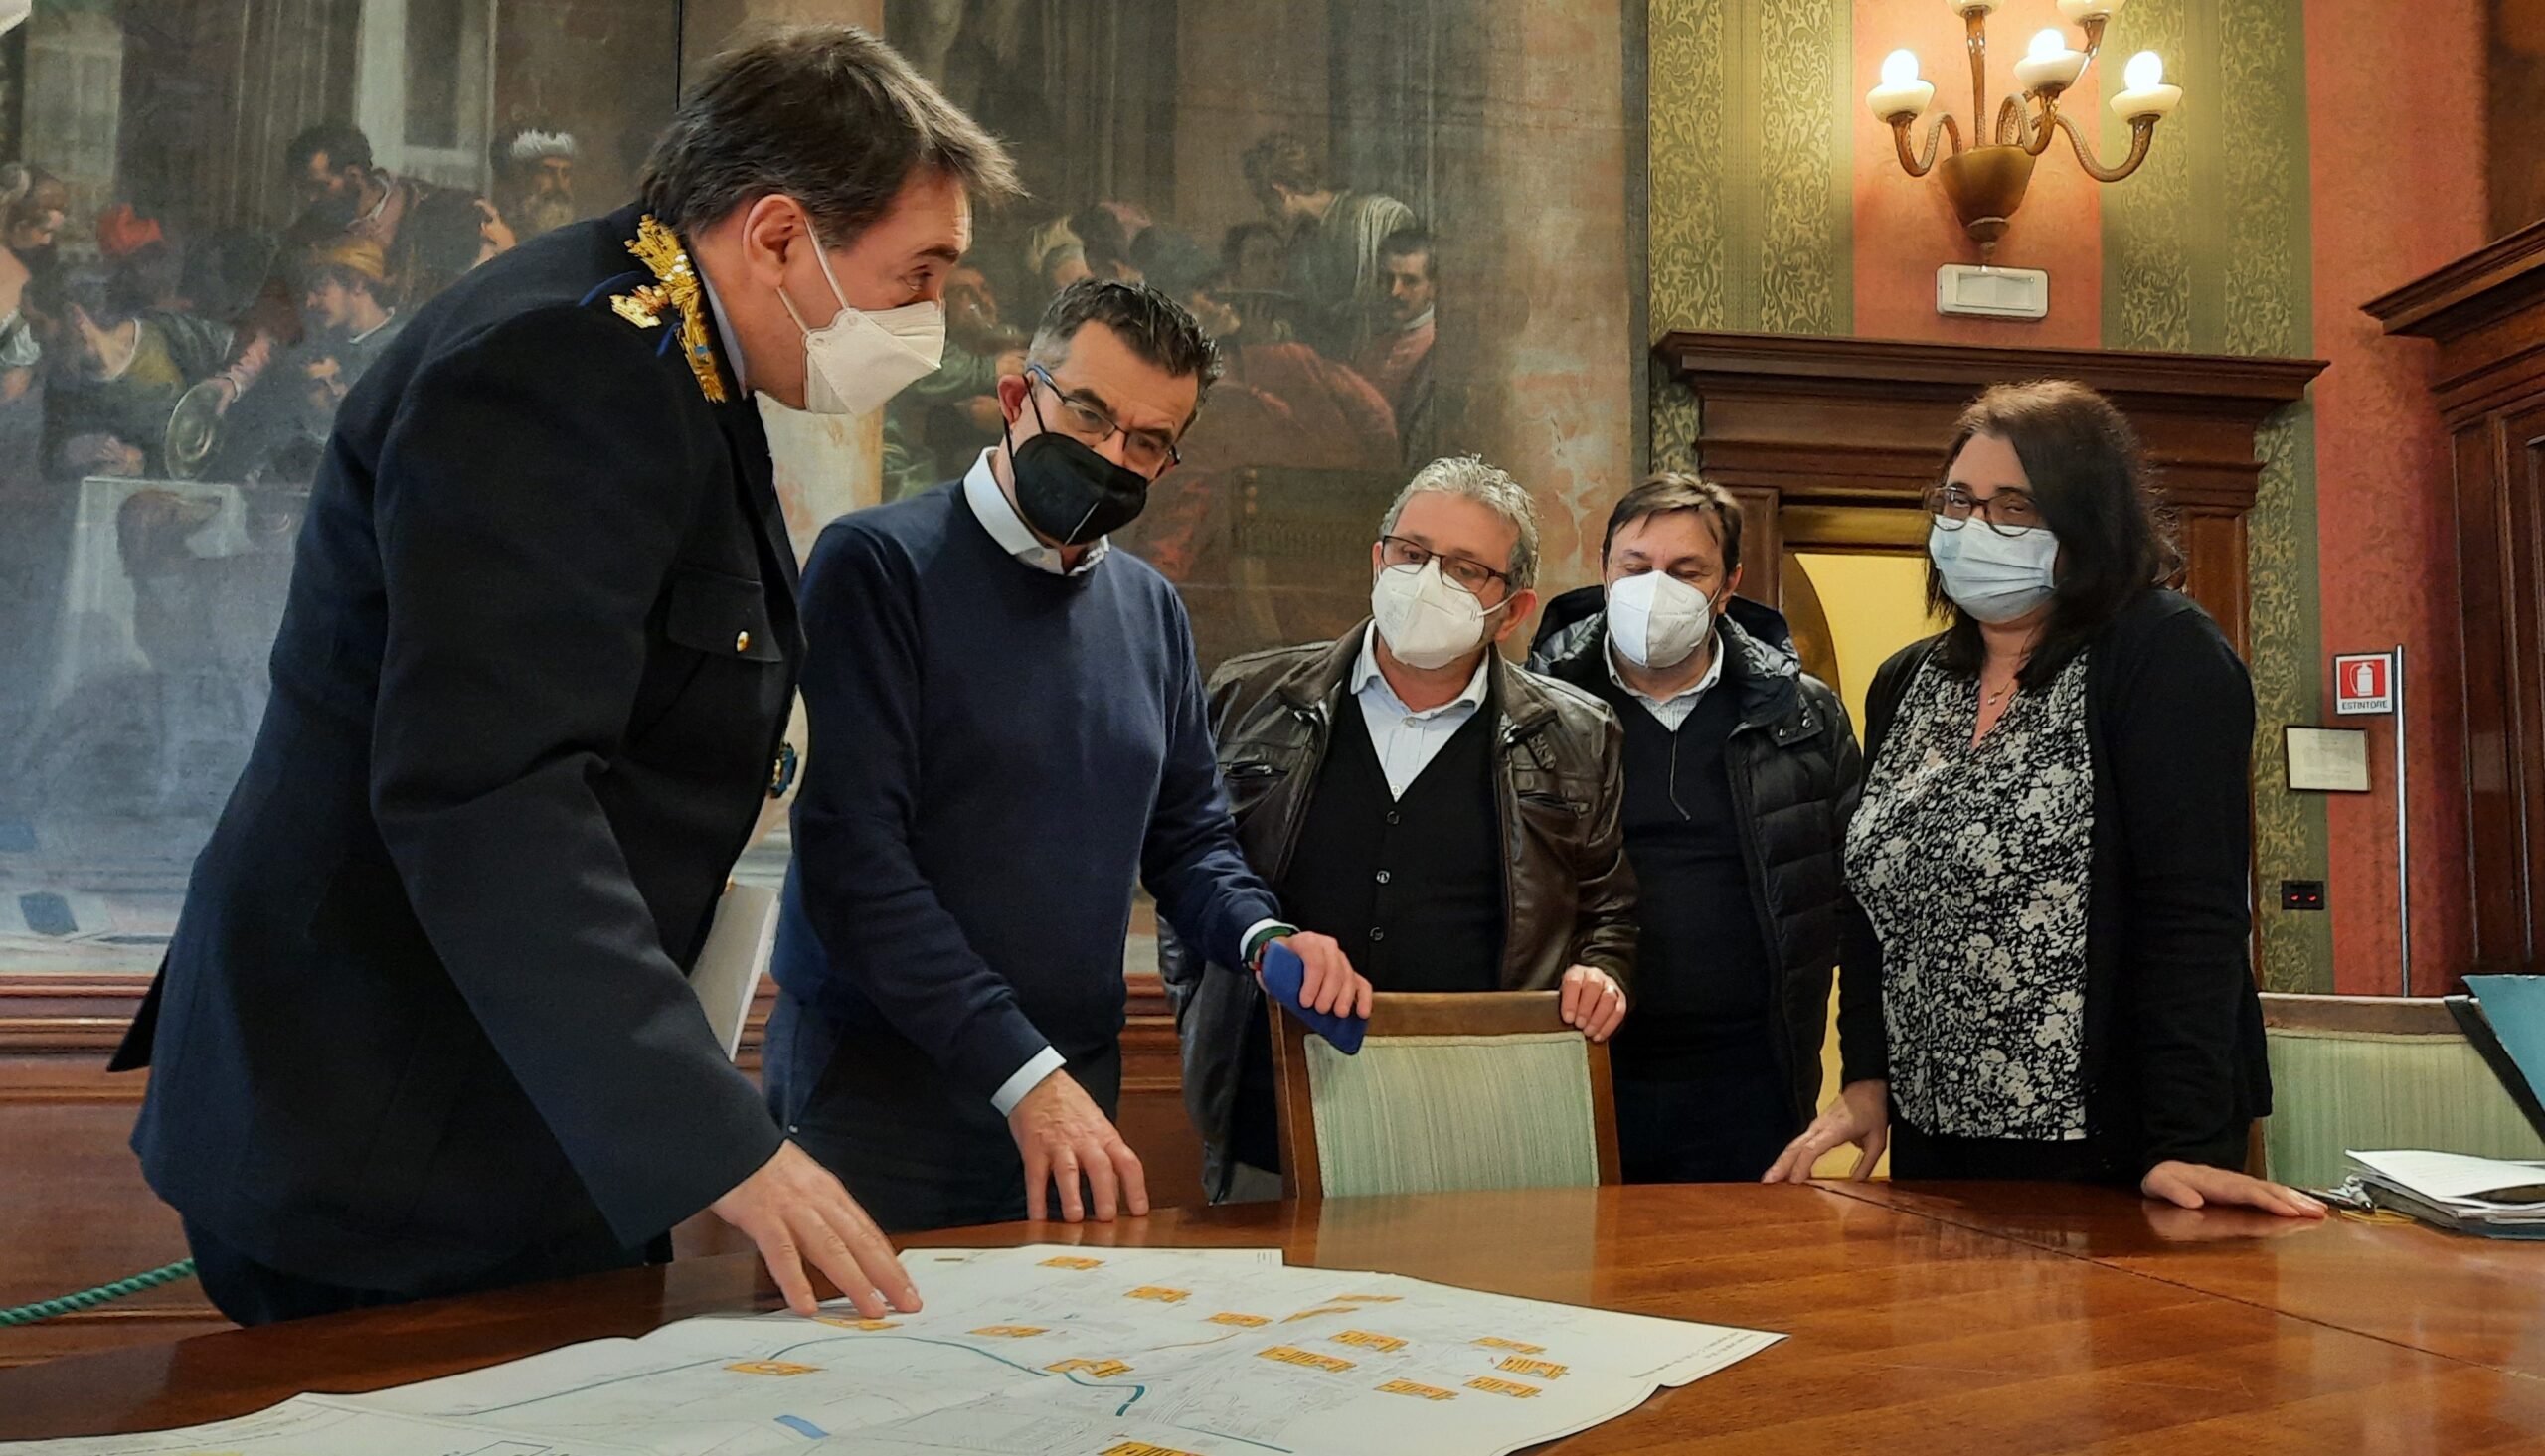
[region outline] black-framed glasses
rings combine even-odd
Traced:
[[[1419,569],[1437,559],[1445,577],[1481,599],[1489,585],[1499,583],[1506,594],[1512,585],[1511,575],[1467,557],[1436,552],[1419,542],[1406,537],[1384,535],[1379,538],[1383,566]]]
[[[1947,530],[1958,530],[1974,519],[1982,520],[1994,533],[2006,537],[2047,525],[2030,493],[2019,489],[2002,490],[1983,501],[1958,485],[1947,484],[1930,489],[1926,502],[1936,524]]]
[[[1153,479],[1180,462],[1180,454],[1172,441],[1156,431],[1124,429],[1100,406],[1080,395],[1064,390],[1042,365],[1028,365],[1025,372],[1031,382],[1038,381],[1049,388],[1058,402],[1060,426],[1066,432],[1091,447],[1101,446],[1118,432],[1124,437],[1124,465]]]

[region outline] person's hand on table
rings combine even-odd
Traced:
[[[1369,1018],[1372,1010],[1373,987],[1352,966],[1346,953],[1332,937],[1310,932],[1295,932],[1272,937],[1269,940],[1285,944],[1302,960],[1303,972],[1299,999],[1302,1005],[1321,1014]],[[1262,950],[1258,950],[1256,972],[1260,987]]]
[[[2290,1218],[2321,1218],[2329,1212],[2321,1202],[2288,1187],[2236,1171],[2175,1160],[2156,1163],[2142,1178],[2139,1189],[2145,1197],[2195,1211],[2207,1207],[2247,1207]]]
[[[1610,974],[1590,966],[1577,964],[1566,971],[1561,982],[1560,1010],[1565,1023],[1583,1031],[1591,1042],[1606,1042],[1626,1015],[1627,1003],[1624,991]]]
[[[1011,1133],[1023,1158],[1029,1217],[1039,1220],[1048,1216],[1048,1191],[1057,1187],[1062,1218],[1079,1223],[1091,1211],[1098,1221],[1110,1222],[1121,1213],[1138,1217],[1150,1212],[1142,1164],[1115,1128],[1068,1071],[1057,1069],[1026,1093],[1008,1117]],[[1093,1200],[1082,1196],[1082,1177]]]
[[[1796,1136],[1762,1179],[1762,1183],[1807,1182],[1819,1157],[1839,1146],[1852,1143],[1861,1150],[1849,1176],[1855,1181],[1867,1181],[1888,1146],[1887,1080],[1870,1078],[1848,1083],[1800,1136]]]
[[[818,1304],[803,1266],[806,1259],[846,1295],[864,1318],[880,1318],[890,1310],[917,1312],[921,1298],[885,1236],[834,1175],[789,1141],[761,1168],[709,1207],[711,1212],[752,1238],[791,1308],[797,1315],[814,1315]]]

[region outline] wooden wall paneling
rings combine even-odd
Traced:
[[[187,1257],[180,1220],[143,1181],[127,1140],[146,1082],[146,1073],[108,1074],[103,1066],[147,988],[147,977],[0,977],[0,1308],[47,1299],[120,1278]],[[1200,1145],[1182,1106],[1177,1031],[1154,972],[1130,975],[1120,1128],[1145,1166],[1154,1207],[1202,1204]],[[0,1367],[227,1328],[190,1278],[84,1312],[0,1331]],[[704,1213],[673,1231],[677,1258],[749,1251],[749,1240]],[[757,1079],[775,983],[764,981],[746,1026],[736,1064]]]
[[[2545,869],[2536,852],[2545,839],[2545,224],[2531,226],[2363,306],[2389,333],[2435,340],[2431,387],[2453,435],[2459,583],[2462,604],[2463,712],[2474,971],[2534,971],[2545,946]]]
[[[140,977],[79,979],[50,974],[0,981],[0,1307],[47,1299],[150,1269],[187,1256],[179,1219],[148,1189],[126,1144],[144,1083],[140,1075],[108,1075],[103,1066],[147,985]],[[85,1311],[0,1331],[0,1367],[227,1328],[190,1279]]]

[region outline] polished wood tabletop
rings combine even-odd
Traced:
[[[2030,1186],[1831,1185],[1808,1187],[1619,1187],[1178,1210],[1112,1225],[1012,1224],[926,1236],[913,1246],[1053,1242],[1139,1246],[1281,1246],[1289,1263],[1400,1273],[1510,1294],[1776,1331],[1791,1337],[1772,1350],[1550,1449],[1593,1452],[1977,1453],[2075,1451],[2545,1453],[2545,1247],[2510,1247],[2352,1218],[2299,1226],[2232,1211],[2170,1212],[2115,1192]],[[637,1335],[674,1318],[779,1304],[752,1256],[731,1255],[497,1293],[218,1335],[0,1372],[0,1438],[133,1431],[235,1416],[306,1391],[356,1392],[454,1373],[585,1339]]]

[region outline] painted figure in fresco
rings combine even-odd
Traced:
[[[1351,358],[1370,331],[1369,325],[1386,296],[1382,249],[1390,235],[1419,225],[1413,209],[1391,196],[1341,187],[1329,179],[1299,136],[1277,132],[1257,142],[1241,159],[1246,181],[1270,220],[1289,230],[1288,282],[1307,308],[1301,321],[1303,338],[1331,357]]]
[[[421,200],[403,238],[405,298],[409,312],[437,295],[467,271],[516,245],[516,234],[496,207],[487,200],[446,189]]]
[[[403,321],[387,294],[385,258],[378,246],[364,240],[348,238],[313,255],[307,270],[303,306],[305,335],[303,348],[311,354],[309,379],[325,384],[338,401],[393,341]]]
[[[1387,292],[1382,308],[1382,321],[1355,357],[1356,369],[1389,399],[1409,464],[1434,457],[1437,433],[1434,420],[1432,356],[1436,331],[1436,285],[1433,242],[1423,229],[1405,229],[1391,235],[1381,246],[1383,277]]]
[[[322,244],[332,237],[348,235],[374,242],[388,254],[395,251],[401,228],[416,204],[438,188],[416,178],[397,176],[375,166],[370,141],[359,128],[339,123],[312,126],[295,137],[285,152],[285,171],[303,208],[291,228],[291,241],[307,245]]]
[[[502,218],[519,239],[531,239],[578,219],[573,173],[581,148],[574,134],[560,130],[524,129],[498,145],[492,158]]]
[[[158,306],[154,270],[129,260],[111,269],[85,268],[64,282],[64,329],[48,404],[48,437],[61,442],[84,433],[103,433],[141,451],[153,475],[165,467],[160,453],[171,411],[186,389],[218,372],[233,350],[234,334],[230,324]]]
[[[944,288],[946,341],[938,371],[906,389],[888,404],[884,425],[884,498],[890,500],[916,494],[956,475],[984,448],[997,440],[1002,416],[995,390],[1002,358],[1023,350],[1024,340],[1001,329],[998,299],[985,273],[967,262],[948,273]]]

